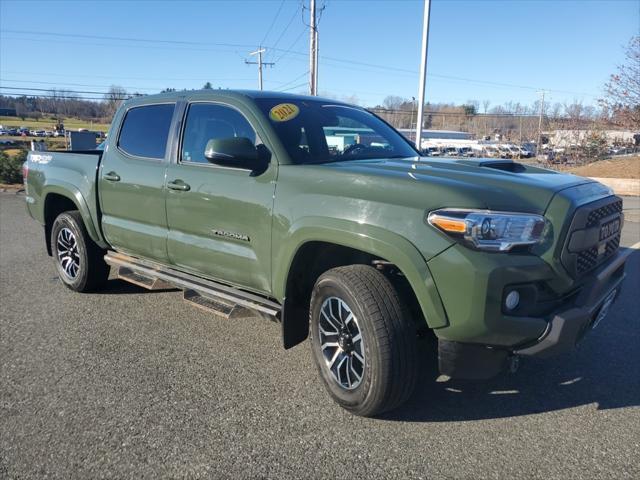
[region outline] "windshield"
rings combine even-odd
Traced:
[[[312,164],[378,158],[402,158],[419,156],[417,152],[404,137],[377,117],[363,109],[346,105],[335,104],[319,100],[294,100],[279,98],[257,98],[256,103],[270,121],[281,142],[295,164]]]

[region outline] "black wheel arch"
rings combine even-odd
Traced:
[[[45,241],[48,255],[52,257],[51,240],[51,234],[53,225],[57,217],[61,214],[68,211],[79,210],[79,208],[75,201],[68,197],[57,193],[48,193],[44,200],[44,225]]]
[[[364,251],[337,244],[321,241],[311,241],[302,245],[296,253],[291,264],[287,278],[285,296],[281,317],[283,346],[288,349],[305,341],[309,334],[309,309],[312,291],[316,281],[323,273],[333,268],[357,264],[374,266],[388,277],[411,312],[414,319],[418,325],[426,325],[422,312],[413,289],[401,271],[393,264],[384,259]]]

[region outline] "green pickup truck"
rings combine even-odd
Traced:
[[[284,349],[310,339],[312,355],[328,393],[341,406],[358,415],[372,416],[397,407],[410,396],[418,377],[417,336],[431,333],[437,337],[439,372],[453,378],[484,379],[514,368],[521,356],[544,357],[569,350],[604,317],[617,296],[624,277],[625,255],[618,250],[623,219],[621,199],[595,181],[504,160],[423,158],[406,139],[385,122],[363,108],[328,99],[267,92],[208,90],[145,96],[126,101],[115,115],[103,151],[31,152],[24,167],[28,213],[43,225],[47,250],[54,258],[61,281],[75,292],[95,291],[105,284],[112,266],[120,278],[150,288],[179,287],[188,301],[226,317],[243,308],[280,322]]]

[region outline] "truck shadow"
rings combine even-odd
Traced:
[[[609,317],[594,331],[589,334],[574,352],[547,360],[525,359],[516,374],[505,374],[491,380],[480,382],[448,380],[438,377],[436,343],[431,340],[420,341],[420,374],[419,385],[410,401],[398,409],[379,417],[385,420],[415,422],[438,422],[467,421],[528,415],[593,404],[600,410],[640,406],[640,302],[637,296],[640,291],[640,251],[636,250],[629,257],[626,268],[627,278],[620,297]]]

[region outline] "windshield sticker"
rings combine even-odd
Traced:
[[[288,121],[296,117],[299,113],[299,108],[295,104],[289,103],[283,103],[275,106],[269,111],[269,115],[270,119],[276,122],[283,122]]]

